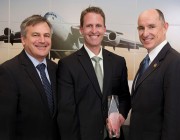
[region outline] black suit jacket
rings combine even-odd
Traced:
[[[180,138],[180,79],[180,57],[178,52],[177,52],[167,43],[159,53],[157,56],[136,84],[136,89],[132,88],[132,110],[130,122],[130,140],[179,140]]]
[[[100,89],[91,60],[84,47],[73,54],[59,61],[58,70],[58,100],[59,104],[58,115],[58,122],[61,135],[61,140],[103,140],[105,121],[107,117],[107,96],[113,94],[119,95],[120,105],[119,110],[122,115],[126,118],[129,111],[130,105],[130,97],[128,85],[127,80],[127,70],[124,58],[123,58],[103,49],[103,56],[104,74],[103,91],[103,95],[100,90]]]
[[[0,66],[0,139],[3,140],[55,140],[56,138],[56,107],[56,77],[56,69],[57,67],[55,63],[47,59],[47,67],[53,91],[54,102],[55,106],[55,110],[53,116],[51,116],[49,111],[46,97],[41,80],[33,64],[30,59],[26,56],[24,49],[19,55],[12,59],[6,62]]]

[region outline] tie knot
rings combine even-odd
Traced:
[[[143,64],[149,65],[149,63],[150,59],[148,54],[147,54],[143,61]]]
[[[93,56],[95,57],[91,57],[93,58],[91,59],[97,63],[99,63],[99,62],[101,58],[97,56]]]
[[[35,67],[40,71],[44,71],[46,66],[44,63],[40,63],[42,64],[39,64]]]

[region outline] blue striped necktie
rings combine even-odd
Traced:
[[[43,63],[40,64],[39,63],[36,67],[39,71],[41,76],[42,82],[46,95],[48,103],[49,109],[52,116],[53,113],[53,108],[54,110],[53,101],[52,89],[50,83],[47,78],[45,71],[46,65]]]
[[[141,65],[140,66],[139,74],[138,75],[138,79],[136,80],[140,80],[139,79],[143,74],[145,72],[149,65],[149,61],[150,61],[149,55],[146,55],[146,56],[143,60]]]

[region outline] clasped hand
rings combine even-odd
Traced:
[[[106,120],[106,126],[109,133],[109,137],[112,138],[114,137],[119,138],[120,136],[120,128],[124,122],[125,120],[123,116],[117,112],[112,112],[112,114],[111,112]]]

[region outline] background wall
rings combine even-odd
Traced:
[[[21,22],[27,17],[33,14],[39,14],[43,15],[48,12],[53,12],[62,17],[67,25],[79,25],[79,20],[81,11],[89,6],[98,6],[102,8],[106,15],[106,23],[107,29],[109,29],[123,33],[122,38],[127,39],[133,41],[139,42],[137,30],[137,20],[139,13],[146,9],[153,8],[157,8],[163,11],[166,19],[170,26],[167,35],[167,39],[176,50],[180,51],[180,38],[179,40],[180,32],[180,18],[178,18],[180,13],[180,5],[178,0],[167,0],[163,1],[149,0],[150,1],[144,0],[110,0],[73,0],[69,1],[65,0],[33,0],[29,1],[19,0],[1,0],[0,12],[5,14],[0,14],[0,36],[4,34],[4,29],[7,27],[11,29],[13,33],[20,31],[19,27]],[[146,50],[142,48],[138,49],[131,49],[129,50],[125,48],[116,48],[114,51],[112,47],[107,47],[105,48],[117,54],[124,56],[126,60],[128,68],[128,79],[132,81],[142,59],[146,54]],[[5,43],[2,41],[0,41],[0,64],[7,60],[13,57],[21,51],[23,47],[20,43],[14,43],[13,45],[10,43]]]
[[[167,39],[173,47],[180,52],[180,20],[179,16],[180,12],[180,4],[178,0],[166,0],[162,1],[152,0],[106,0],[53,0],[1,0],[0,9],[0,36],[4,35],[4,29],[7,27],[11,29],[12,33],[15,33],[20,31],[19,27],[22,21],[27,17],[33,14],[45,15],[45,13],[52,11],[64,19],[65,23],[63,24],[72,25],[79,25],[79,20],[81,11],[89,6],[98,6],[102,8],[105,13],[106,17],[106,25],[107,29],[118,31],[123,33],[122,38],[137,42],[139,42],[137,30],[137,20],[139,13],[146,9],[157,8],[163,11],[166,21],[170,24],[169,29],[167,33]],[[132,81],[139,66],[140,62],[146,54],[146,50],[144,48],[136,49],[116,48],[115,50],[110,46],[105,47],[105,48],[117,54],[125,57],[127,63],[128,71],[129,86],[131,87]],[[15,44],[8,43],[4,43],[1,39],[0,44],[0,64],[18,54],[23,48],[21,43],[13,43]],[[59,60],[55,60],[56,62]]]

